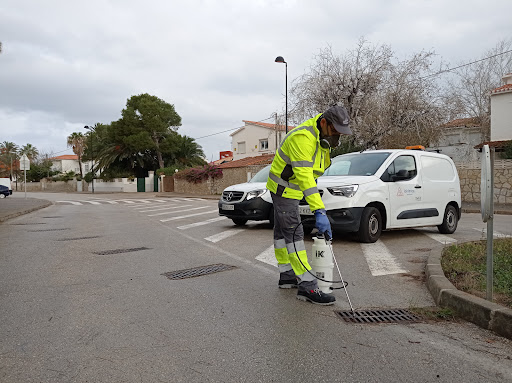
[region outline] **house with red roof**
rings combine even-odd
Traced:
[[[63,155],[51,158],[53,164],[51,170],[55,171],[59,171],[61,173],[66,173],[72,170],[76,174],[80,174],[80,169],[77,155],[73,154],[74,155]],[[90,160],[86,160],[82,159],[82,168],[84,176],[90,171],[92,163]]]
[[[491,116],[490,137],[490,141],[482,142],[474,148],[481,149],[486,143],[490,147],[494,147],[497,151],[501,151],[508,144],[512,141],[512,72],[503,76],[504,85],[497,88],[491,91]]]
[[[280,125],[253,121],[242,120],[246,124],[230,134],[232,141],[231,145],[233,154],[234,161],[248,157],[252,157],[264,155],[275,154],[276,150],[284,137],[286,133],[286,129],[284,125]],[[289,126],[288,131],[295,127]]]

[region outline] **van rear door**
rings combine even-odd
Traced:
[[[420,158],[421,166],[421,174],[423,186],[424,200],[425,205],[437,210],[440,213],[432,223],[438,225],[442,223],[446,207],[449,201],[459,201],[460,189],[457,172],[453,163],[450,159],[439,156],[435,156],[427,153],[423,153]]]

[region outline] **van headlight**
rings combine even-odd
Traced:
[[[357,191],[359,185],[355,184],[354,185],[344,186],[327,187],[328,190],[331,194],[336,196],[353,197]]]
[[[257,190],[251,191],[247,193],[246,200],[251,200],[251,199],[260,197],[265,194],[268,190],[266,189],[261,189]]]

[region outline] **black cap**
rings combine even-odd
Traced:
[[[349,117],[347,112],[345,108],[341,106],[332,106],[324,112],[322,117],[327,119],[331,123],[332,123],[335,129],[341,134],[351,135],[353,133],[349,127]]]

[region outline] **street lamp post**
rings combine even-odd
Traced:
[[[84,127],[85,129],[90,131],[91,137],[90,136],[91,146],[91,164],[92,182],[92,193],[94,193],[94,164],[93,145],[93,135],[94,129],[93,127],[85,126]]]
[[[287,63],[282,56],[278,56],[275,60],[275,62],[281,63],[285,63],[285,125],[286,123],[285,128],[286,133],[288,133],[288,114],[287,95]]]

